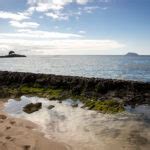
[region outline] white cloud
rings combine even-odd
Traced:
[[[22,22],[14,21],[10,21],[11,26],[18,28],[34,28],[34,29],[38,27],[40,25],[38,23],[34,22]]]
[[[63,6],[62,5],[58,5],[46,3],[39,3],[35,8],[36,11],[41,12],[47,12],[49,10],[59,10],[63,9]]]
[[[69,17],[70,16],[59,12],[49,12],[51,13],[46,13],[46,16],[53,18],[51,19],[60,20],[68,20]]]
[[[45,15],[52,18],[52,19],[59,20],[68,20],[70,16],[71,17],[78,17],[82,15],[82,12],[78,10],[79,11],[73,12],[74,11],[69,11],[64,13],[63,11],[55,11],[47,13],[45,13]]]
[[[35,7],[29,7],[24,13],[24,14],[31,15],[32,15],[35,10]]]
[[[75,1],[79,4],[83,4],[82,5],[87,3],[91,0],[77,0]]]
[[[80,5],[86,4],[92,0],[28,0],[28,3],[32,9],[32,10],[35,9],[37,11],[42,12],[46,12],[50,10],[55,10],[53,11],[60,10],[64,9],[65,6],[71,3],[76,3]]]
[[[70,12],[64,13],[63,10],[64,10],[66,5],[73,3],[75,3],[81,5],[86,4],[92,0],[42,0],[44,1],[40,0],[28,0],[28,3],[30,7],[29,10],[32,11],[42,12],[46,14],[45,15],[54,19],[59,20],[67,20],[70,16],[81,15],[81,12],[79,15],[78,12]]]
[[[10,48],[20,51],[28,49],[29,50],[29,54],[63,54],[91,54],[95,52],[100,53],[101,51],[105,51],[105,52],[114,50],[125,47],[124,46],[124,45],[112,40],[77,40],[42,40],[44,41],[38,40],[34,41],[28,40],[10,39],[0,39],[0,44],[7,45],[4,47],[8,46]],[[39,53],[36,53],[37,52]]]
[[[35,11],[41,12],[45,13],[45,15],[50,17],[54,19],[61,20],[66,20],[71,16],[77,16],[81,15],[82,12],[76,12],[62,13],[62,10],[64,10],[65,6],[71,3],[76,3],[80,5],[87,4],[87,3],[93,1],[91,0],[27,0],[30,7],[25,11],[24,12],[20,12],[14,13],[12,12],[0,11],[0,18],[3,19],[8,19],[17,21],[21,21],[26,19],[30,19],[30,17],[33,13]],[[89,13],[93,11],[93,10],[99,8],[96,6],[92,6],[94,7],[86,7],[84,8],[85,12]],[[103,2],[108,0],[102,0]],[[106,9],[106,7],[103,8]]]
[[[47,0],[43,1],[39,0],[28,0],[28,4],[33,8],[35,8],[36,11],[43,12],[47,12],[49,10],[53,10],[57,11],[55,10],[60,10],[64,8],[64,6],[68,4],[73,2],[73,0]]]
[[[22,20],[29,19],[29,15],[28,17],[29,14],[21,13],[20,12],[16,13],[8,12],[0,11],[0,18],[3,19],[8,19],[20,21]]]
[[[79,34],[68,33],[56,32],[52,32],[37,30],[32,30],[34,31],[27,29],[22,29],[17,31],[19,32],[17,33],[2,33],[0,34],[0,38],[8,38],[8,39],[12,38],[21,39],[19,38],[26,39],[33,39],[31,40],[37,39],[35,40],[40,39],[61,39],[76,38],[82,38],[83,36]]]
[[[87,39],[83,39],[83,36],[77,34],[67,33],[54,32],[38,31],[32,31],[28,29],[22,29],[18,30],[18,33],[1,33],[0,36],[0,46],[3,50],[7,51],[10,49],[14,49],[21,52],[27,49],[29,54],[63,54],[88,54],[99,53],[102,51],[110,51],[122,48],[124,47],[124,45],[114,40],[109,40],[99,39],[95,40]]]
[[[93,11],[99,8],[102,8],[99,6],[87,6],[88,3],[93,2],[95,1],[93,0],[28,0],[29,7],[30,7],[28,11],[32,11],[31,12],[35,11],[44,13],[47,16],[53,18],[51,19],[60,20],[66,20],[73,16],[78,19],[80,15],[82,15],[84,13],[93,13]],[[68,11],[66,7],[68,5],[72,3],[74,3],[82,7],[81,11],[80,11],[77,9],[75,9]],[[110,0],[98,0],[99,3],[107,2]],[[104,9],[106,8],[105,6]]]
[[[63,6],[67,5],[71,3],[75,3],[83,5],[83,4],[87,4],[87,3],[92,1],[90,0],[28,0],[28,4],[32,6],[39,6],[37,7],[41,6],[41,9],[43,6],[43,9],[47,7],[47,5],[50,9],[54,8],[55,10],[55,6],[65,7]],[[46,8],[45,10],[47,10]]]

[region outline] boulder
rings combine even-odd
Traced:
[[[36,104],[31,103],[29,104],[27,104],[24,108],[23,106],[23,111],[29,114],[39,110],[42,108],[42,103],[34,103]]]
[[[53,105],[50,105],[49,104],[48,109],[52,109],[56,106]]]

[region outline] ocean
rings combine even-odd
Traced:
[[[124,106],[125,111],[115,114],[105,114],[82,107],[84,103],[76,98],[76,100],[68,98],[61,102],[58,100],[49,100],[46,98],[35,97],[27,95],[23,95],[18,99],[10,97],[8,101],[4,105],[3,111],[15,118],[27,120],[32,122],[39,126],[37,130],[43,133],[48,139],[61,142],[66,146],[68,150],[149,150],[150,146],[150,107],[148,104],[136,105],[134,109],[129,105]],[[63,75],[81,76],[118,79],[131,80],[150,82],[150,56],[138,56],[134,57],[122,56],[29,56],[25,58],[0,58],[0,70],[7,71],[29,72],[40,73]],[[24,112],[23,109],[26,105],[32,103],[42,103],[42,109],[30,114]],[[72,104],[78,103],[77,107],[72,107]],[[55,106],[51,109],[47,109],[50,105]],[[130,91],[128,91],[130,97]]]
[[[134,80],[139,81],[150,82],[150,56],[105,56],[99,55],[95,56],[91,55],[85,56],[87,55],[71,56],[64,56],[60,55],[50,56],[45,55],[43,56],[28,56],[25,58],[0,58],[0,70],[5,71],[12,71],[25,72],[42,73],[51,74],[64,75],[81,76],[88,77],[109,78],[113,79]]]

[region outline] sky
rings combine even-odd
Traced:
[[[150,55],[150,0],[0,0],[0,55],[7,54],[9,50],[13,50],[17,53],[29,55],[120,55],[125,54],[128,52],[134,52],[145,55]]]

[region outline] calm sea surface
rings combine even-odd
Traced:
[[[136,80],[141,81],[150,82],[150,56],[138,56],[134,57],[124,56],[29,56],[25,58],[0,58],[0,70],[7,71],[29,72],[53,74],[64,75],[82,76],[91,77],[110,78],[117,79]]]

